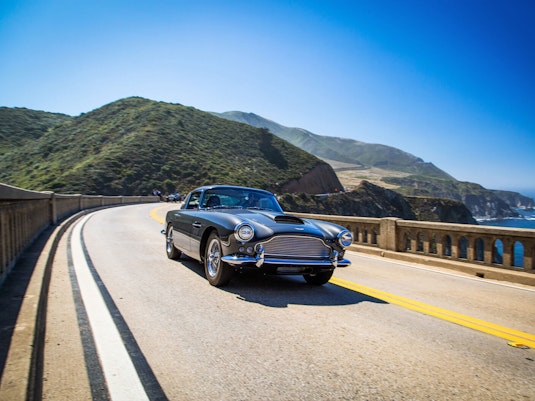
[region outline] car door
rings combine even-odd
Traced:
[[[197,255],[192,255],[192,243],[191,239],[194,231],[196,216],[199,206],[201,192],[192,192],[186,201],[183,209],[177,211],[176,218],[174,222],[175,238],[175,246],[181,250],[189,256],[197,258]]]

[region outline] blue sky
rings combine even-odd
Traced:
[[[137,96],[192,106],[200,110],[220,112],[238,110],[257,114],[287,126],[304,128],[314,133],[394,146],[432,163],[462,181],[475,182],[492,189],[535,190],[535,0],[377,0],[361,1],[235,0],[219,1],[151,0],[76,0],[0,1],[0,106],[19,107],[78,115],[124,97]]]

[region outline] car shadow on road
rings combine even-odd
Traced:
[[[291,304],[298,305],[333,306],[349,305],[364,302],[380,303],[385,304],[386,302],[355,291],[349,290],[331,283],[318,286],[307,284],[302,276],[278,276],[264,275],[253,272],[245,272],[236,275],[228,286],[221,288],[225,291],[236,294],[238,299],[248,302],[256,303],[271,307],[284,308]]]
[[[300,305],[331,306],[336,306],[356,304],[363,302],[386,304],[386,302],[370,296],[329,283],[322,286],[318,286],[307,284],[302,276],[282,276],[266,275],[261,272],[249,270],[235,273],[230,283],[226,286],[214,289],[235,294],[237,300],[260,304],[270,307],[284,308],[291,304]],[[183,256],[180,261],[183,265],[206,280],[202,265],[195,261]]]

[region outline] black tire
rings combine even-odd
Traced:
[[[204,266],[206,278],[210,284],[217,287],[221,287],[227,285],[231,280],[233,273],[233,269],[222,261],[222,247],[220,239],[216,232],[212,232],[208,238],[207,244],[204,257]]]
[[[168,258],[171,259],[175,260],[181,257],[182,252],[177,249],[174,245],[173,238],[173,234],[172,225],[171,223],[167,225],[166,234],[166,253]]]
[[[315,274],[307,274],[303,275],[304,279],[310,284],[315,285],[321,285],[325,284],[330,280],[332,276],[334,271],[324,271],[326,272],[322,272]]]

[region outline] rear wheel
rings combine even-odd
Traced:
[[[331,278],[333,274],[333,271],[324,271],[326,272],[321,272],[314,274],[307,274],[303,275],[304,279],[310,284],[315,285],[322,285],[328,282]]]
[[[181,251],[180,251],[174,246],[173,237],[173,232],[172,225],[171,223],[167,225],[166,234],[166,253],[168,258],[176,260],[177,259],[181,256]]]
[[[220,239],[216,232],[212,232],[209,237],[207,243],[204,260],[204,265],[206,277],[210,284],[217,287],[220,287],[228,284],[232,278],[233,272],[232,268],[223,262],[221,258],[223,256],[222,251],[222,247]]]

